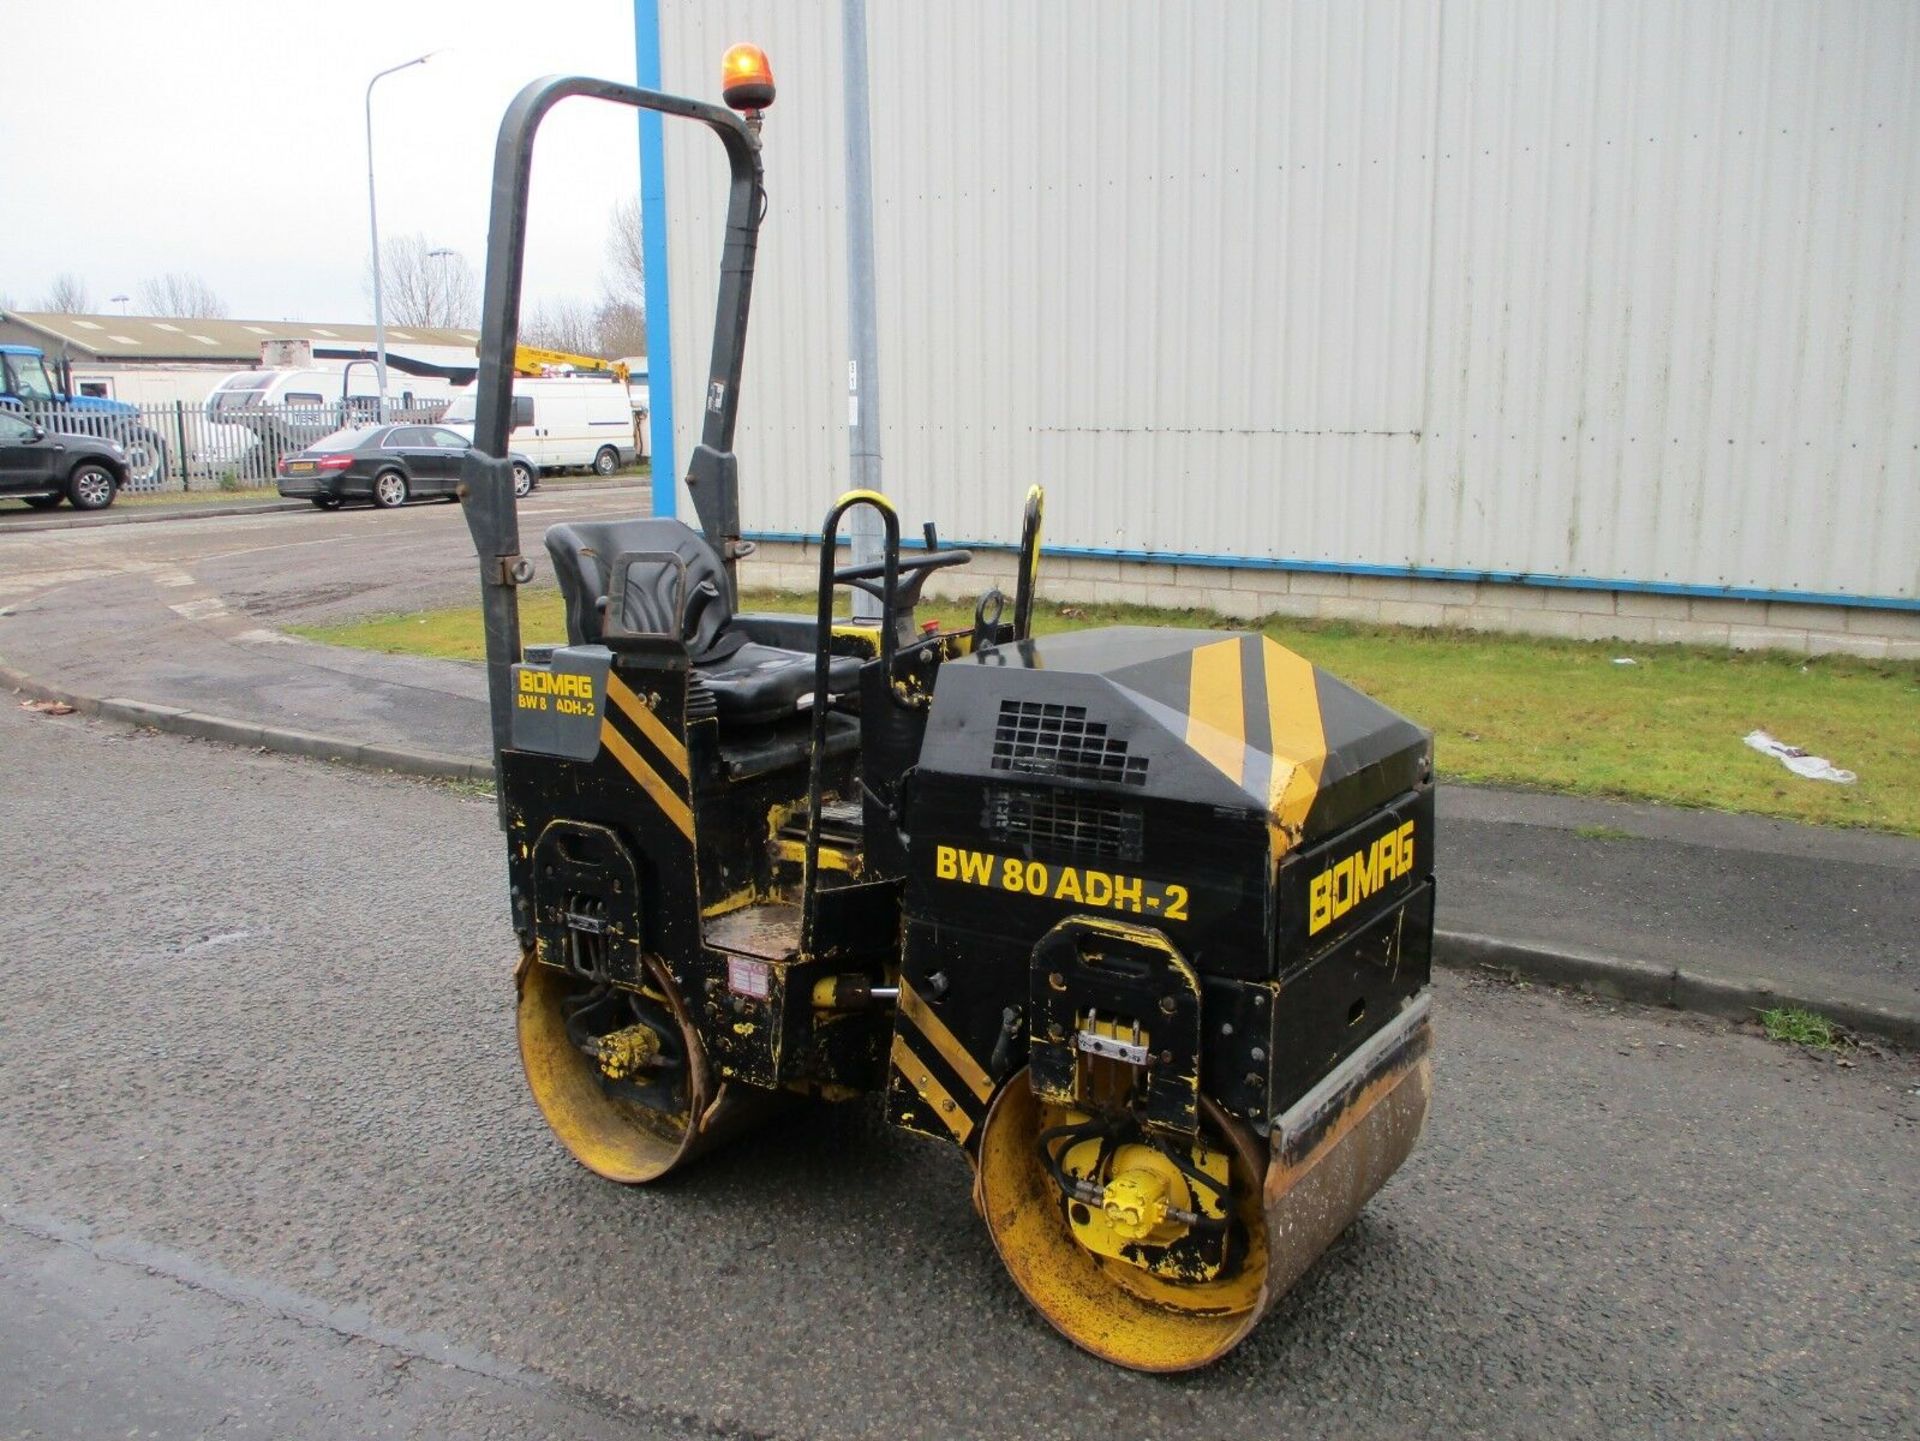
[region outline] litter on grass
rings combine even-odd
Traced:
[[[1755,750],[1774,757],[1795,774],[1807,779],[1826,781],[1841,784],[1854,784],[1857,778],[1854,772],[1834,766],[1828,759],[1810,754],[1805,750],[1778,740],[1763,729],[1756,729],[1744,737],[1745,744]]]
[[[1617,657],[1612,659],[1612,664],[1619,666],[1636,666],[1638,663],[1636,659],[1632,657]]]

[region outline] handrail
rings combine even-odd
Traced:
[[[1040,559],[1041,531],[1044,506],[1044,488],[1037,483],[1029,487],[1024,508],[1013,624],[1015,641],[1031,638],[1032,617]]]
[[[899,522],[897,513],[884,495],[867,489],[845,492],[827,513],[822,527],[808,795],[808,812],[802,882],[801,955],[812,957],[817,911],[819,842],[830,692],[831,648],[836,589],[837,529],[844,514],[858,505],[870,505],[881,513],[884,530],[881,642],[881,672],[891,695],[897,642],[894,610],[897,592],[899,553]]]

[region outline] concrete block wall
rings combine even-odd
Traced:
[[[1048,557],[1042,564],[1041,595],[1049,603],[1106,602],[1208,610],[1249,623],[1270,615],[1647,643],[1681,643],[1810,655],[1837,653],[1884,659],[1920,660],[1920,613],[1870,608],[1708,598],[1522,585],[1167,564],[1075,557]],[[742,584],[812,593],[817,583],[818,547],[766,542],[742,565]],[[970,565],[936,573],[925,588],[928,595],[972,598],[994,583],[1010,596],[1014,590],[1015,558],[1009,551],[981,551]]]

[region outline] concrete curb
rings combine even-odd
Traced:
[[[1439,931],[1435,937],[1434,962],[1448,969],[1491,972],[1649,1006],[1688,1011],[1736,1021],[1754,1021],[1762,1010],[1792,1005],[1825,1015],[1849,1030],[1881,1036],[1905,1048],[1920,1049],[1920,1005],[1900,1010],[1862,1002],[1834,993],[1780,988],[1761,980],[1727,980],[1661,964],[1515,942],[1470,933]],[[44,683],[0,663],[0,686],[35,698],[64,702],[82,713],[192,737],[409,775],[492,784],[492,764],[438,753],[359,742],[126,699],[86,697]]]
[[[77,712],[190,737],[408,775],[492,784],[492,764],[434,752],[362,742],[282,727],[271,726],[124,698],[93,698],[46,684],[0,663],[0,686],[36,699],[57,701],[72,706]]]
[[[1862,1002],[1830,991],[1711,976],[1668,965],[1514,942],[1468,933],[1438,931],[1435,937],[1435,963],[1452,969],[1488,971],[1649,1006],[1688,1011],[1733,1020],[1754,1021],[1762,1011],[1786,1005],[1823,1014],[1849,1030],[1881,1036],[1903,1047],[1920,1049],[1920,1004],[1903,1010]]]
[[[101,526],[284,513],[310,509],[306,501],[258,501],[225,505],[162,507],[110,510],[86,515],[62,514],[22,519],[13,524],[0,523],[0,536],[16,533],[96,528]]]

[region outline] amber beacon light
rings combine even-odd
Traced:
[[[765,53],[757,46],[743,43],[732,46],[724,55],[722,89],[724,102],[735,111],[752,112],[771,106],[775,97],[775,86],[770,64]]]

